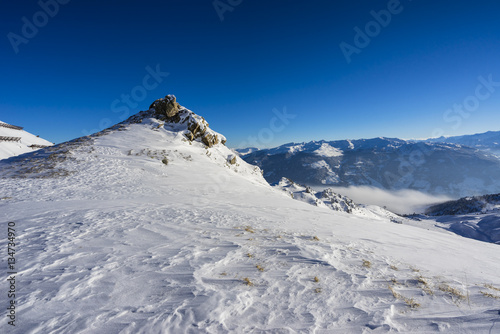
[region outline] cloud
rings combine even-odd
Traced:
[[[422,213],[426,207],[430,205],[447,201],[453,199],[444,195],[433,195],[409,189],[391,191],[367,186],[349,187],[327,187],[332,189],[336,192],[350,198],[359,204],[384,206],[390,211],[401,214]]]

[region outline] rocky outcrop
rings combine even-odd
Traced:
[[[157,118],[165,121],[165,125],[176,131],[181,131],[189,141],[198,141],[210,147],[220,143],[225,144],[226,140],[223,136],[211,130],[208,123],[204,118],[181,106],[176,101],[176,97],[173,95],[168,95],[163,98],[157,100],[152,103],[150,107],[150,111]]]
[[[178,114],[181,107],[180,106],[176,101],[176,97],[173,95],[168,95],[164,97],[166,98],[159,99],[153,102],[150,106],[150,110],[153,109],[155,113],[155,114],[160,115],[167,116],[165,117],[171,118]]]
[[[235,155],[229,155],[227,159],[228,163],[230,163],[232,165],[236,164],[237,160]]]
[[[293,198],[300,201],[308,203],[312,205],[329,208],[331,210],[349,213],[353,213],[358,210],[358,206],[349,198],[334,192],[332,189],[328,188],[321,192],[317,192],[310,187],[298,184],[287,178],[284,177],[276,184],[272,186],[287,193]]]
[[[317,197],[320,197],[322,201],[326,206],[335,211],[339,211],[349,213],[353,213],[357,206],[351,199],[347,197],[334,192],[331,188],[327,188],[322,192],[317,194]]]
[[[216,144],[219,143],[218,136],[207,133],[202,136],[202,141],[206,146],[211,147]]]

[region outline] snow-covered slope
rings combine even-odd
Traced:
[[[399,332],[494,333],[500,329],[500,287],[498,246],[460,237],[447,232],[431,231],[386,220],[355,216],[293,200],[290,195],[269,186],[262,177],[260,170],[236,157],[220,141],[207,146],[193,124],[197,123],[212,138],[216,135],[200,117],[185,109],[179,108],[180,117],[161,117],[153,110],[143,112],[123,123],[95,135],[0,162],[0,217],[7,232],[7,222],[15,223],[16,327],[8,326],[5,306],[0,310],[0,332],[29,333],[372,333]],[[6,292],[9,285],[5,269],[1,275],[0,290]],[[7,238],[0,238],[0,249],[7,249]]]
[[[445,229],[465,237],[483,241],[495,243],[500,245],[500,194],[495,194],[473,197],[468,197],[431,206],[426,211],[426,215],[416,215],[410,218],[423,222],[420,224],[412,224],[418,226],[427,227],[431,224],[439,228]],[[411,223],[411,222],[405,219],[405,223]]]
[[[10,125],[7,123],[0,121],[0,160],[36,150],[42,147],[54,145],[53,143],[38,137],[15,126]]]
[[[500,211],[495,212],[491,211],[486,213],[466,214],[432,216],[422,215],[414,215],[407,217],[411,219],[404,219],[404,224],[407,224],[424,228],[441,229],[449,231],[461,236],[464,237],[500,245]]]

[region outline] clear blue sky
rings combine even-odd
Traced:
[[[378,137],[423,138],[438,133],[454,135],[500,130],[500,86],[478,88],[478,76],[500,83],[500,3],[494,0],[458,1],[396,0],[387,1],[324,0],[306,1],[282,0],[220,0],[214,4],[213,0],[136,1],[42,0],[48,6],[42,6],[36,1],[2,1],[0,15],[1,41],[0,120],[25,127],[29,131],[55,142],[65,141],[120,121],[122,116],[147,109],[152,101],[167,94],[175,94],[180,103],[206,118],[213,129],[227,136],[229,146],[246,146],[251,135],[262,148],[290,142]],[[355,47],[356,26],[365,34],[368,26],[369,42],[358,38],[357,51],[351,54],[348,62],[340,45]],[[284,124],[274,116],[273,109],[282,110],[297,116]],[[446,111],[465,102],[469,104],[470,111]],[[376,22],[371,10],[380,13],[381,24]],[[135,96],[126,101],[121,97],[131,94]],[[158,66],[161,73],[151,76]]]

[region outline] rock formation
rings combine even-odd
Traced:
[[[164,120],[166,124],[180,124],[185,125],[186,128],[184,132],[185,137],[190,141],[194,141],[197,140],[203,143],[208,147],[211,147],[219,143],[225,144],[226,140],[222,135],[216,133],[209,128],[209,125],[204,118],[181,106],[176,101],[176,97],[173,95],[168,95],[164,98],[158,99],[151,104],[150,108],[150,112],[153,112],[154,116],[159,119]]]
[[[176,101],[176,97],[172,95],[168,95],[164,97],[166,98],[156,100],[150,105],[150,109],[154,110],[156,114],[165,116],[169,118],[173,117],[179,113],[180,106]]]

